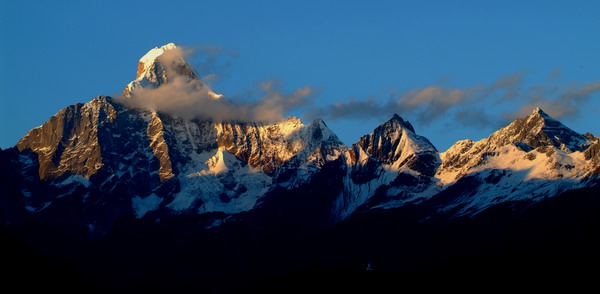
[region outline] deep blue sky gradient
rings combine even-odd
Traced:
[[[523,75],[522,88],[556,84],[557,89],[600,81],[600,1],[111,1],[14,1],[2,0],[0,7],[0,148],[12,147],[30,129],[40,125],[63,107],[79,102],[86,102],[99,95],[118,95],[127,83],[135,77],[138,59],[152,48],[171,42],[199,49],[190,61],[200,73],[215,73],[219,78],[212,81],[213,89],[233,99],[253,99],[261,95],[257,85],[265,81],[277,80],[285,93],[309,84],[319,91],[313,106],[320,107],[343,101],[372,99],[383,104],[396,93],[436,85],[460,88],[489,85],[501,77],[513,74]],[[492,100],[457,106],[440,117],[427,122],[418,121],[416,112],[398,113],[413,123],[418,133],[427,136],[442,152],[458,139],[479,139],[487,136],[505,122],[490,124],[459,124],[455,122],[456,112],[468,108],[495,120],[510,112],[516,112],[526,101],[521,97],[515,97],[508,103],[494,104]],[[600,95],[595,92],[577,106],[581,111],[559,120],[579,132],[590,132],[600,136]],[[324,120],[345,143],[350,144],[390,117],[390,113],[373,117],[358,117],[354,119]],[[208,58],[207,48],[222,48],[213,60]],[[302,110],[289,113],[301,116]]]

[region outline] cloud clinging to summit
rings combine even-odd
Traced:
[[[285,94],[275,82],[262,82],[259,87],[263,95],[259,98],[247,101],[226,97],[216,98],[206,79],[214,78],[212,74],[204,73],[204,79],[190,79],[179,75],[157,88],[138,88],[131,97],[118,100],[130,106],[169,113],[183,118],[206,118],[219,121],[227,120],[269,122],[282,120],[290,111],[303,112],[306,119],[322,118],[327,121],[340,120],[381,120],[390,117],[393,113],[397,113],[421,125],[426,125],[443,118],[450,118],[456,124],[473,127],[490,126],[498,127],[498,121],[505,123],[528,114],[536,107],[540,107],[555,118],[574,117],[591,97],[600,91],[600,80],[582,84],[549,84],[527,85],[525,73],[519,72],[502,76],[488,84],[480,84],[464,87],[447,86],[447,81],[440,81],[436,84],[402,91],[393,91],[386,101],[373,96],[362,99],[347,98],[331,104],[318,106],[313,102],[317,94],[313,86],[306,86]],[[221,47],[203,47],[202,52],[206,51],[209,57],[206,62],[208,67],[212,67],[216,64],[218,55],[226,51]],[[164,56],[170,59],[183,58],[193,53],[187,48],[170,52],[179,56]],[[548,74],[549,83],[557,80],[560,75],[560,67]],[[504,106],[504,113],[500,113],[494,108]]]

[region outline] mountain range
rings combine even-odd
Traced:
[[[22,256],[42,256],[37,266],[64,262],[67,271],[101,290],[161,289],[169,291],[236,289],[246,284],[263,289],[308,279],[351,288],[341,277],[355,277],[380,284],[402,276],[405,282],[426,280],[423,275],[457,277],[457,268],[486,281],[485,270],[496,275],[509,273],[554,275],[569,267],[583,268],[598,260],[599,219],[600,139],[588,133],[578,134],[539,108],[479,141],[462,140],[440,153],[427,138],[418,135],[412,124],[396,114],[349,147],[342,143],[321,118],[306,124],[294,116],[277,121],[246,121],[182,116],[133,105],[129,102],[173,82],[188,83],[215,100],[228,99],[210,90],[184,59],[172,54],[178,47],[172,43],[149,51],[139,62],[136,79],[127,85],[121,97],[99,96],[86,103],[66,106],[42,125],[29,131],[14,147],[0,151],[1,203],[0,218],[6,242],[25,242],[20,248],[32,248]],[[369,264],[379,275],[360,270]],[[45,271],[38,275],[61,279]]]

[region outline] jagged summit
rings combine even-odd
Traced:
[[[530,115],[526,117],[527,119],[540,125],[546,125],[556,123],[562,124],[548,114],[539,107],[536,107],[531,113]]]
[[[160,47],[156,47],[152,49],[141,58],[140,59],[138,65],[138,70],[136,75],[136,79],[139,79],[146,70],[148,70],[151,65],[157,61],[157,59],[167,51],[172,50],[178,48],[174,43],[170,43]]]
[[[397,114],[395,112],[388,122],[393,123],[397,123],[402,127],[407,129],[415,133],[414,127],[409,122],[405,120],[400,116]]]
[[[572,130],[550,116],[540,108],[536,107],[529,116],[522,118],[516,120],[507,126],[492,134],[489,138],[490,142],[498,146],[501,146],[513,143],[521,144],[525,144],[526,148],[533,149],[543,146],[552,146],[567,151],[582,151],[592,144],[586,137]]]
[[[123,95],[127,97],[131,95],[134,90],[141,88],[156,88],[163,84],[168,83],[177,77],[182,77],[192,80],[200,78],[197,74],[185,60],[182,48],[172,43],[170,43],[163,46],[154,48],[147,52],[139,61],[135,80],[129,83],[124,90]]]
[[[546,119],[552,119],[551,117],[538,106],[539,107],[535,107],[530,116],[539,116]]]
[[[579,161],[577,152],[586,150],[593,144],[593,140],[572,130],[553,118],[537,106],[528,116],[517,119],[505,127],[493,133],[489,137],[476,142],[469,140],[460,141],[456,143],[440,156],[443,162],[436,176],[444,183],[449,183],[468,175],[489,170],[502,169],[513,172],[521,172],[525,180],[534,179],[560,179],[564,177],[576,178],[586,174],[588,168]],[[558,164],[559,160],[565,163]]]
[[[370,134],[363,136],[356,144],[359,146],[368,154],[375,157],[384,162],[389,163],[395,162],[409,154],[417,153],[426,151],[437,152],[436,149],[430,141],[424,137],[417,135],[412,125],[403,119],[399,115],[395,114],[389,120],[379,126]]]

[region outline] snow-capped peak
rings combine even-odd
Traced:
[[[174,43],[170,43],[160,47],[156,47],[152,49],[141,58],[140,58],[138,66],[138,71],[135,79],[139,79],[142,73],[148,69],[152,63],[154,63],[159,57],[165,53],[165,51],[172,50],[178,47]]]
[[[123,96],[130,96],[132,92],[139,88],[156,88],[163,84],[169,83],[169,81],[178,77],[183,77],[190,80],[198,79],[199,78],[195,71],[187,63],[184,58],[184,53],[182,49],[173,43],[170,43],[163,46],[154,48],[147,52],[139,61],[136,75],[136,79],[128,84],[123,92]],[[214,99],[221,97],[215,93]]]
[[[553,119],[550,116],[539,107],[535,107],[530,116],[537,116],[542,117],[548,119]]]
[[[319,140],[324,142],[326,141],[333,142],[336,144],[343,145],[343,144],[333,132],[321,118],[316,118],[310,125],[311,129],[317,130],[318,128],[318,133],[320,134],[320,138]]]
[[[533,149],[542,146],[553,146],[568,152],[575,151],[581,151],[588,147],[591,143],[589,139],[582,135],[572,130],[550,116],[537,106],[530,115],[516,120],[507,126],[492,134],[489,138],[490,143],[500,147],[509,144],[518,144],[527,149]]]
[[[412,125],[403,119],[399,115],[394,114],[391,119],[377,127],[371,134],[363,136],[357,144],[368,154],[375,157],[384,162],[389,163],[395,162],[403,158],[408,154],[418,153],[428,151],[437,152],[434,146],[424,137],[417,135]]]
[[[392,117],[388,122],[392,123],[393,124],[397,124],[403,128],[410,130],[413,133],[415,133],[414,127],[409,122],[405,120],[397,114],[395,112],[394,115]]]
[[[538,125],[542,126],[542,124],[547,124],[547,122],[552,122],[557,121],[545,112],[539,107],[536,107],[532,112],[527,118],[530,121],[535,121],[539,124]]]
[[[443,183],[449,183],[482,168],[499,167],[511,169],[516,168],[517,162],[521,162],[521,166],[525,166],[529,168],[531,164],[539,164],[532,159],[543,157],[536,154],[563,154],[563,157],[577,157],[577,151],[583,151],[593,144],[592,140],[570,129],[544,112],[541,108],[537,107],[528,116],[515,120],[507,126],[493,133],[489,137],[476,142],[469,140],[459,141],[441,155],[443,162],[441,167],[438,171],[438,176]],[[557,168],[553,166],[547,171],[556,172]],[[504,166],[505,162],[510,162],[509,166]]]

